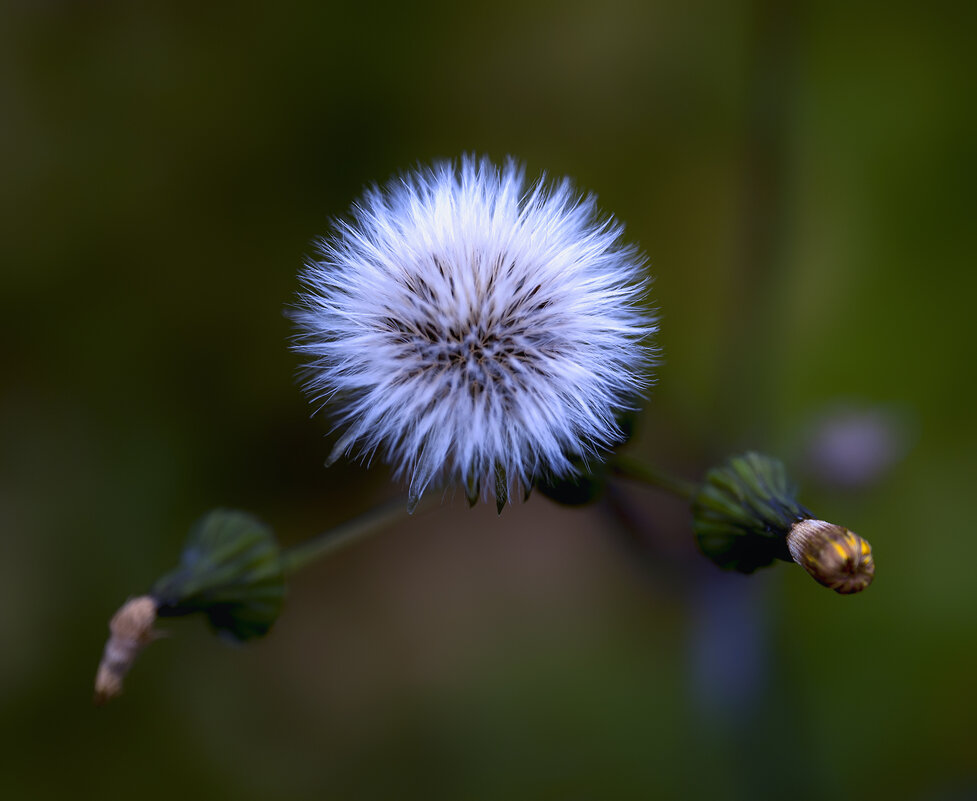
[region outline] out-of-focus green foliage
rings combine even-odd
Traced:
[[[0,276],[3,377],[0,383],[0,720],[0,798],[294,798],[763,798],[939,798],[975,792],[972,679],[977,670],[971,491],[977,447],[972,359],[974,129],[973,10],[904,3],[864,12],[849,4],[581,2],[197,4],[20,0],[0,11]],[[455,502],[298,575],[271,636],[241,649],[225,648],[194,621],[163,621],[174,636],[153,646],[128,677],[126,695],[107,709],[90,709],[92,679],[112,611],[170,567],[190,521],[216,505],[253,510],[289,544],[351,517],[390,492],[382,464],[321,466],[332,444],[296,384],[286,315],[304,255],[366,185],[415,163],[469,151],[522,158],[530,171],[571,175],[619,217],[650,258],[664,357],[630,449],[696,478],[726,454],[753,447],[784,458],[808,505],[872,540],[879,570],[871,590],[851,599],[821,591],[798,569],[729,577],[698,555],[682,504],[628,487],[628,508],[561,509],[539,494],[503,514]],[[905,422],[906,458],[856,491],[819,483],[805,471],[808,424],[839,404],[893,407]],[[648,570],[636,570],[610,533],[640,519]]]

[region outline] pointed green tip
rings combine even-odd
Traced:
[[[495,492],[497,512],[500,515],[508,500],[508,482],[506,470],[502,465],[497,463],[495,467]]]
[[[413,515],[417,508],[420,502],[421,498],[421,494],[413,495],[413,494],[408,497],[407,507],[407,511],[409,515]]]
[[[477,504],[480,494],[480,481],[473,475],[467,479],[465,485],[465,492],[467,501],[470,508],[472,508]]]

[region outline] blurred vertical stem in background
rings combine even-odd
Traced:
[[[746,431],[755,442],[761,435],[776,395],[772,390],[774,354],[779,338],[773,335],[781,319],[784,265],[789,248],[790,219],[794,206],[792,170],[795,108],[798,86],[798,60],[801,56],[797,6],[766,0],[753,3],[752,24],[747,36],[746,93],[743,129],[737,248],[730,266],[731,285],[727,286],[721,357],[718,361],[717,380],[723,400],[707,443],[723,446],[729,436]]]
[[[755,0],[749,18],[747,75],[739,228],[739,251],[731,269],[733,280],[727,290],[726,323],[722,327],[724,347],[718,366],[717,396],[722,398],[706,447],[728,446],[730,437],[748,437],[750,441],[765,441],[769,421],[774,417],[776,349],[780,338],[774,334],[782,321],[783,267],[788,247],[788,229],[793,205],[791,177],[794,101],[798,94],[798,64],[801,57],[797,6],[769,0]],[[770,787],[788,786],[793,780],[789,767],[793,762],[791,719],[782,711],[790,707],[788,698],[777,698],[777,686],[767,689],[768,704],[759,703],[765,675],[778,675],[779,671],[770,665],[769,624],[761,593],[751,593],[740,583],[710,581],[699,586],[696,629],[700,647],[689,654],[691,673],[699,678],[695,694],[727,702],[702,706],[705,751],[730,755],[725,765],[741,774],[741,788],[747,797],[766,797]],[[769,734],[761,738],[778,750],[757,761],[752,745],[762,730]],[[745,666],[742,673],[714,671],[701,660]],[[816,778],[808,789],[815,797],[823,794]]]

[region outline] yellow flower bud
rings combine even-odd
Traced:
[[[846,528],[820,520],[805,519],[793,524],[787,536],[788,549],[794,561],[803,567],[819,583],[841,594],[852,594],[862,591],[871,583],[874,576],[874,563],[870,543]]]

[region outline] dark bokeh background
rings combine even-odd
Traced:
[[[0,267],[2,274],[0,437],[0,796],[6,798],[449,798],[977,798],[974,458],[974,116],[973,19],[954,4],[897,4],[863,14],[846,2],[786,10],[779,4],[598,2],[169,4],[22,0],[7,5],[0,23]],[[370,183],[416,163],[471,151],[523,159],[531,173],[571,174],[623,220],[652,262],[664,360],[632,449],[693,477],[730,451],[750,445],[783,456],[804,486],[805,503],[874,542],[879,574],[864,596],[837,598],[786,564],[750,578],[722,575],[695,553],[681,504],[648,489],[621,487],[616,518],[605,506],[572,512],[536,497],[503,513],[455,502],[304,572],[292,585],[285,615],[269,638],[243,650],[223,646],[197,621],[176,622],[135,668],[121,702],[93,710],[90,687],[111,611],[174,564],[188,524],[210,507],[229,504],[258,513],[289,543],[351,516],[393,492],[383,468],[321,467],[331,444],[296,385],[285,309],[310,242]]]

